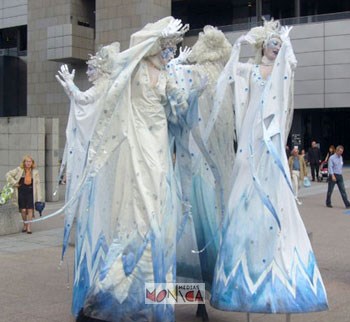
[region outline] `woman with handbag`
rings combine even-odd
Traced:
[[[15,189],[14,197],[13,199],[16,204],[18,203],[19,210],[22,216],[23,221],[31,221],[33,217],[34,210],[34,206],[35,202],[42,200],[42,196],[41,192],[39,171],[35,169],[36,165],[32,157],[26,154],[23,159],[20,166],[10,171],[6,175],[6,179],[8,183],[12,185]],[[27,232],[27,234],[32,234],[31,225],[30,223],[24,223],[23,227],[22,232]]]

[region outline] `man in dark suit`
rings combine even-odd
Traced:
[[[312,181],[315,181],[315,176],[317,179],[317,181],[320,181],[319,174],[319,165],[321,161],[321,154],[316,142],[317,141],[312,141],[311,143],[311,147],[308,151],[308,159],[311,169]]]

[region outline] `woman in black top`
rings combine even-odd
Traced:
[[[21,165],[13,170],[9,171],[6,175],[6,180],[16,188],[14,196],[15,200],[13,201],[18,202],[19,210],[22,216],[23,221],[28,221],[32,220],[34,211],[34,205],[36,201],[42,201],[40,183],[39,171],[35,169],[35,163],[32,157],[27,155],[23,159]],[[22,232],[32,233],[30,223],[24,223],[23,227]]]

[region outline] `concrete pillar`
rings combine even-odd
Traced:
[[[256,3],[256,14],[257,20],[258,22],[262,20],[262,0],[257,0]]]
[[[23,225],[22,223],[22,219],[17,207],[10,202],[10,203],[0,206],[0,236],[5,235],[18,233],[20,232]]]
[[[27,26],[28,30],[27,67],[27,115],[33,117],[37,116],[46,117],[54,117],[59,119],[60,147],[60,154],[62,154],[65,142],[65,130],[68,118],[69,106],[69,100],[62,87],[54,77],[62,62],[48,60],[48,49],[50,48],[49,37],[49,31],[51,27],[74,24],[74,27],[82,27],[77,25],[79,20],[87,20],[82,15],[84,11],[79,9],[82,4],[77,7],[79,1],[67,0],[46,1],[40,0],[28,0],[27,11],[28,9],[28,22]],[[86,69],[85,61],[81,60],[68,67],[76,69],[75,81],[80,88],[87,88],[88,84],[85,73]],[[64,37],[58,37],[50,40],[55,40],[55,47],[57,51],[63,51],[66,45]],[[86,52],[84,59],[89,59]],[[93,46],[90,54],[93,54]],[[76,14],[79,10],[80,15]],[[68,60],[66,63],[71,64]]]
[[[54,193],[57,188],[59,169],[59,119],[46,119],[45,122],[45,172],[46,182],[45,186],[46,190],[46,201],[59,201],[59,190],[55,195]]]
[[[136,0],[132,1],[124,0],[105,0],[101,1],[96,1],[96,44],[97,48],[102,45],[105,45],[115,41],[121,42],[121,50],[126,50],[129,46],[130,35],[141,28],[149,22],[153,22],[163,17],[171,15],[171,0]]]
[[[294,0],[294,9],[295,7],[294,13],[295,17],[300,17],[300,0]]]

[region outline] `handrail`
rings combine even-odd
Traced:
[[[325,14],[296,17],[279,19],[282,25],[296,25],[301,24],[322,22],[334,20],[350,19],[350,11],[344,11],[346,12],[341,12]],[[262,25],[262,20],[258,21],[253,17],[251,21],[245,23],[241,23],[221,26],[216,26],[224,32],[231,32],[243,30],[248,30],[254,27]],[[203,29],[191,29],[185,36],[193,36],[198,34]]]
[[[0,56],[12,56],[16,57],[21,56],[26,56],[27,54],[27,50],[21,50],[21,51],[14,47],[15,48],[4,48],[0,49]]]

